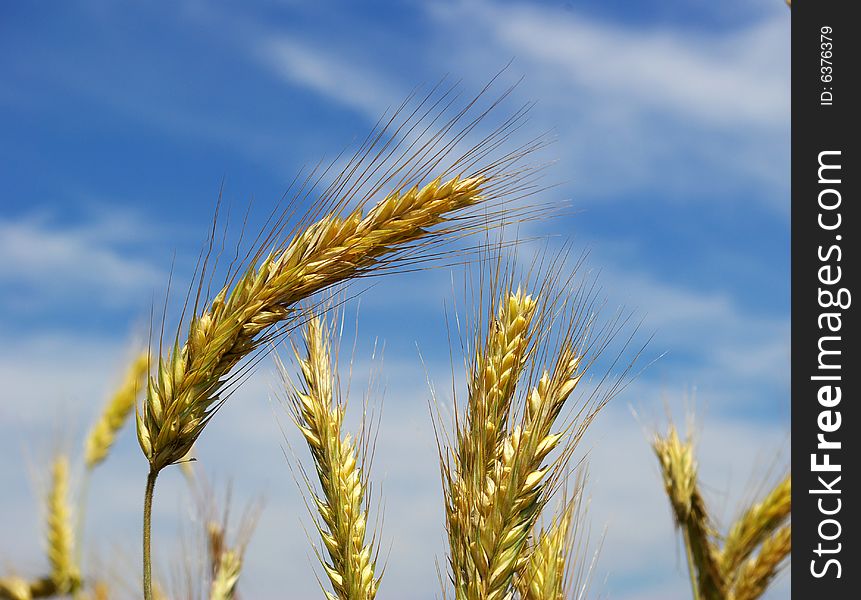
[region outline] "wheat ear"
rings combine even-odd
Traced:
[[[779,529],[773,534],[764,540],[760,550],[756,557],[747,561],[740,568],[734,587],[730,596],[730,600],[754,600],[760,597],[765,591],[768,585],[777,574],[783,562],[791,554],[791,526],[786,526]]]
[[[81,583],[80,574],[75,561],[73,532],[71,521],[71,511],[68,502],[69,464],[66,455],[58,455],[55,459],[52,469],[51,485],[47,499],[47,552],[51,570],[50,577],[58,593],[71,593],[77,590]]]
[[[475,572],[473,534],[475,506],[489,500],[486,496],[487,479],[497,457],[500,438],[503,434],[517,381],[524,367],[529,340],[529,325],[535,313],[536,301],[519,289],[514,293],[504,295],[494,317],[490,322],[484,346],[477,351],[471,370],[466,429],[458,432],[458,459],[455,472],[449,474],[446,489],[446,514],[455,589],[466,589],[469,581],[477,582],[479,578]]]
[[[660,463],[665,490],[670,501],[676,525],[682,532],[688,559],[694,597],[698,600],[724,600],[726,592],[717,550],[713,541],[715,533],[707,512],[704,500],[700,494],[697,479],[697,465],[694,457],[693,444],[689,439],[682,442],[675,427],[671,425],[666,436],[656,436],[652,443],[653,449]]]
[[[740,518],[734,523],[725,539],[724,545],[720,557],[720,567],[729,578],[734,575],[739,567],[764,539],[781,526],[791,514],[791,474],[787,476],[759,502],[748,508]]]
[[[366,486],[358,441],[349,434],[342,433],[342,423],[345,411],[345,403],[335,400],[335,390],[338,386],[332,367],[333,361],[330,339],[334,334],[322,318],[314,317],[308,323],[304,331],[305,353],[296,350],[296,356],[302,372],[303,386],[294,386],[291,394],[293,416],[311,451],[322,492],[314,496],[315,504],[320,516],[317,526],[329,559],[321,561],[335,593],[325,592],[330,600],[374,600],[379,584],[379,578],[375,576],[376,550],[373,543],[365,543],[367,521]]]
[[[135,406],[138,393],[144,388],[149,365],[149,352],[141,352],[133,361],[127,370],[121,384],[104,408],[98,420],[91,429],[85,441],[85,465],[87,469],[92,470],[106,458],[116,438]]]
[[[519,288],[515,291],[496,292],[496,310],[472,366],[465,424],[457,429],[457,449],[441,453],[452,576],[457,600],[487,600],[507,598],[511,591],[516,571],[528,549],[527,541],[552,489],[551,483],[562,476],[562,467],[576,444],[578,435],[568,437],[554,426],[562,408],[580,378],[578,359],[568,334],[564,340],[552,374],[545,371],[521,405],[514,404],[518,383],[530,358],[537,350],[534,345],[547,335],[548,319],[561,311],[550,302],[538,312],[537,301]],[[564,448],[558,457],[545,464],[547,458],[565,439]]]

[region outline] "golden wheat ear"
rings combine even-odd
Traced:
[[[524,274],[501,260],[481,274],[474,317],[465,319],[467,358],[467,397],[462,415],[455,400],[453,430],[447,434],[445,422],[435,422],[442,475],[449,550],[449,570],[456,600],[503,599],[516,592],[517,573],[530,555],[530,539],[538,519],[556,490],[566,482],[568,464],[586,428],[618,387],[603,390],[602,385],[578,395],[586,401],[578,406],[571,399],[584,374],[617,331],[618,323],[605,327],[595,327],[594,298],[580,284],[572,284],[573,274],[563,278],[562,257],[549,260],[551,268],[529,270]]]
[[[791,553],[791,525],[786,525],[764,539],[757,555],[740,566],[734,579],[734,586],[729,597],[732,600],[755,600],[763,595],[772,581],[779,573]]]
[[[129,366],[119,386],[105,406],[98,420],[94,424],[86,438],[84,446],[85,454],[85,465],[88,470],[92,470],[105,460],[118,434],[125,424],[135,407],[139,392],[144,389],[149,366],[149,352],[140,352]]]
[[[352,436],[342,430],[347,401],[341,399],[335,361],[337,336],[332,326],[322,317],[311,317],[304,330],[304,349],[295,349],[296,359],[301,371],[301,384],[293,384],[284,366],[280,365],[283,379],[289,394],[292,417],[307,443],[312,456],[320,489],[315,493],[310,482],[306,480],[319,517],[314,520],[326,551],[316,553],[335,593],[326,592],[327,598],[342,600],[374,600],[381,580],[376,573],[378,546],[374,532],[368,532],[368,485],[365,459],[369,456],[368,439],[363,435]]]

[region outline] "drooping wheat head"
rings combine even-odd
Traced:
[[[237,381],[237,374],[229,376],[241,360],[266,347],[265,343],[284,331],[277,326],[296,324],[296,304],[325,289],[354,278],[421,263],[440,242],[492,226],[503,217],[492,208],[501,199],[529,193],[530,167],[514,167],[536,147],[522,147],[496,161],[487,158],[508,136],[515,118],[446,166],[440,166],[454,146],[444,138],[462,114],[437,134],[424,133],[425,143],[415,148],[416,142],[404,149],[401,141],[375,149],[375,142],[362,149],[294,228],[292,237],[284,237],[289,208],[262,238],[243,271],[229,274],[227,282],[201,310],[203,274],[184,343],[178,333],[171,350],[159,360],[157,374],[151,378],[136,422],[140,444],[155,473],[185,455],[225,397],[226,388]],[[366,211],[366,203],[382,194],[386,195],[374,206]],[[469,122],[455,138],[462,137],[476,125]],[[428,175],[436,170],[440,173],[428,182]],[[346,210],[350,202],[356,202],[356,208]],[[415,127],[408,119],[403,126]]]
[[[91,429],[85,441],[85,465],[87,469],[92,470],[106,458],[119,432],[134,409],[138,393],[144,388],[149,366],[149,352],[143,352],[138,354],[130,365],[120,385],[104,408],[98,420]]]
[[[319,555],[323,567],[335,593],[325,592],[330,600],[374,600],[380,580],[375,574],[378,549],[374,542],[366,542],[367,511],[367,484],[363,461],[365,454],[358,444],[363,443],[361,438],[341,431],[346,405],[340,398],[338,379],[333,370],[332,338],[336,333],[321,317],[312,317],[304,328],[304,351],[296,350],[296,359],[302,371],[302,384],[290,385],[288,375],[284,382],[289,386],[293,418],[306,441],[311,452],[319,482],[319,492],[312,495],[320,518],[315,523],[324,545],[327,559]]]
[[[46,515],[46,531],[47,553],[51,570],[50,578],[56,589],[55,593],[68,594],[76,591],[81,583],[80,571],[75,561],[75,553],[71,511],[68,499],[69,475],[69,467],[68,458],[60,453],[55,459],[52,469],[51,484],[47,498]]]

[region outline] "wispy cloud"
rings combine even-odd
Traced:
[[[256,54],[274,70],[279,77],[293,84],[308,88],[329,99],[357,110],[370,119],[378,119],[388,106],[401,101],[405,93],[374,70],[363,68],[356,60],[346,61],[318,45],[298,42],[285,36],[274,36],[260,44]]]
[[[85,300],[92,306],[109,305],[138,298],[142,293],[148,297],[165,281],[165,273],[142,257],[137,249],[130,250],[127,245],[134,242],[141,228],[133,228],[129,219],[119,216],[87,222],[79,225],[61,224],[43,217],[31,217],[0,219],[0,284],[19,291],[5,295],[4,305],[22,308],[36,300],[40,302],[55,301],[66,307],[70,302]]]

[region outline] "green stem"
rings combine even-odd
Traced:
[[[151,519],[152,503],[155,483],[158,472],[151,468],[148,475],[147,480],[144,502],[143,527],[143,588],[145,600],[152,600],[151,553]]]

